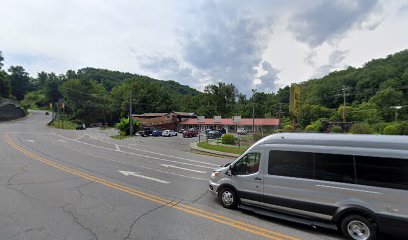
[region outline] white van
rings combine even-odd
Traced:
[[[213,170],[209,183],[210,191],[217,195],[222,205],[227,208],[233,208],[237,207],[272,216],[315,226],[320,226],[340,229],[348,239],[363,240],[369,240],[376,239],[379,232],[391,233],[406,236],[408,231],[408,136],[358,135],[334,134],[284,133],[271,135],[259,141],[232,163]]]

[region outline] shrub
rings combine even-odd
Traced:
[[[227,144],[234,145],[236,140],[234,136],[235,135],[229,134],[224,134],[221,138],[223,144]]]
[[[130,129],[129,118],[122,118],[119,123],[117,123],[115,124],[115,128],[122,132],[126,135],[130,135]],[[139,122],[137,121],[133,121],[133,134],[135,134],[139,129]]]
[[[293,126],[289,125],[285,125],[284,130],[283,128],[283,132],[293,132],[294,130]]]
[[[308,125],[307,127],[306,125],[305,132],[317,132],[317,131],[314,125]]]
[[[398,130],[396,126],[394,125],[389,125],[385,127],[383,131],[383,134],[388,135],[398,135]]]
[[[400,135],[408,135],[408,122],[401,122],[403,123],[399,123],[397,126],[397,133]]]
[[[379,134],[383,134],[383,132],[384,128],[388,126],[388,124],[384,122],[380,122],[378,123],[377,123],[373,125],[372,124],[372,128],[374,132]]]
[[[366,123],[356,123],[351,127],[350,132],[354,134],[371,134],[372,132],[372,130],[370,126]]]
[[[333,126],[331,129],[331,133],[343,133],[343,130],[341,126]]]

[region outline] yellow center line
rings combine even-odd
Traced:
[[[12,140],[7,133],[4,137],[4,141],[18,151],[26,155],[43,163],[58,169],[80,177],[101,184],[110,188],[115,189],[146,200],[175,209],[216,222],[224,224],[253,234],[258,235],[275,240],[284,240],[288,239],[293,240],[300,240],[299,238],[293,237],[285,234],[260,227],[213,213],[184,204],[180,204],[171,200],[147,193],[101,178],[91,175],[73,168],[68,167],[42,157],[31,152],[18,145]]]

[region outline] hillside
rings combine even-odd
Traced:
[[[99,83],[101,83],[108,92],[112,90],[112,88],[119,85],[127,80],[131,79],[134,81],[152,82],[156,83],[166,90],[173,94],[178,94],[190,95],[194,96],[200,93],[199,91],[190,87],[171,80],[160,80],[156,79],[146,76],[124,72],[114,71],[109,70],[105,69],[100,69],[88,67],[88,68],[79,69],[77,72],[71,70],[66,73],[67,77],[72,79],[74,78],[86,80],[94,80]]]
[[[346,91],[347,97],[349,103],[359,104],[370,100],[374,96],[380,92],[385,90],[391,88],[402,93],[404,98],[408,100],[408,49],[394,54],[389,55],[385,58],[372,60],[364,65],[362,68],[356,68],[350,67],[345,70],[333,72],[320,79],[313,79],[302,83],[305,103],[322,105],[331,108],[336,108],[343,102],[342,91],[343,86],[349,89]]]

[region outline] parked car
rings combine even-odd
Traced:
[[[187,130],[184,129],[180,129],[179,132],[180,133],[182,133]]]
[[[207,133],[207,138],[211,139],[220,138],[222,135],[223,134],[219,131],[212,131],[214,130],[210,131]]]
[[[211,128],[209,128],[205,130],[205,134],[207,134],[211,131],[215,131]]]
[[[177,136],[177,132],[176,132],[173,130],[165,130],[162,132],[162,136],[169,137],[173,136]]]
[[[252,146],[242,155],[230,164],[219,167],[213,170],[209,183],[209,190],[219,198],[221,204],[226,208],[234,208],[238,206],[242,209],[270,216],[317,226],[332,228],[338,228],[349,239],[356,239],[374,240],[379,238],[380,232],[394,234],[408,240],[408,183],[407,179],[408,165],[408,136],[327,134],[287,133],[271,135],[262,139]]]
[[[196,131],[184,131],[182,134],[184,138],[198,137],[196,136],[198,136],[198,132]]]
[[[149,136],[152,135],[153,131],[149,128],[144,128],[143,130],[139,131],[139,134],[143,137]]]
[[[85,130],[86,128],[86,127],[85,123],[79,123],[78,125],[77,123],[76,130]]]
[[[241,128],[237,130],[237,134],[240,135],[247,135],[248,133],[247,129],[243,128]]]
[[[157,129],[153,131],[151,135],[155,137],[162,136],[162,131],[158,129]]]

